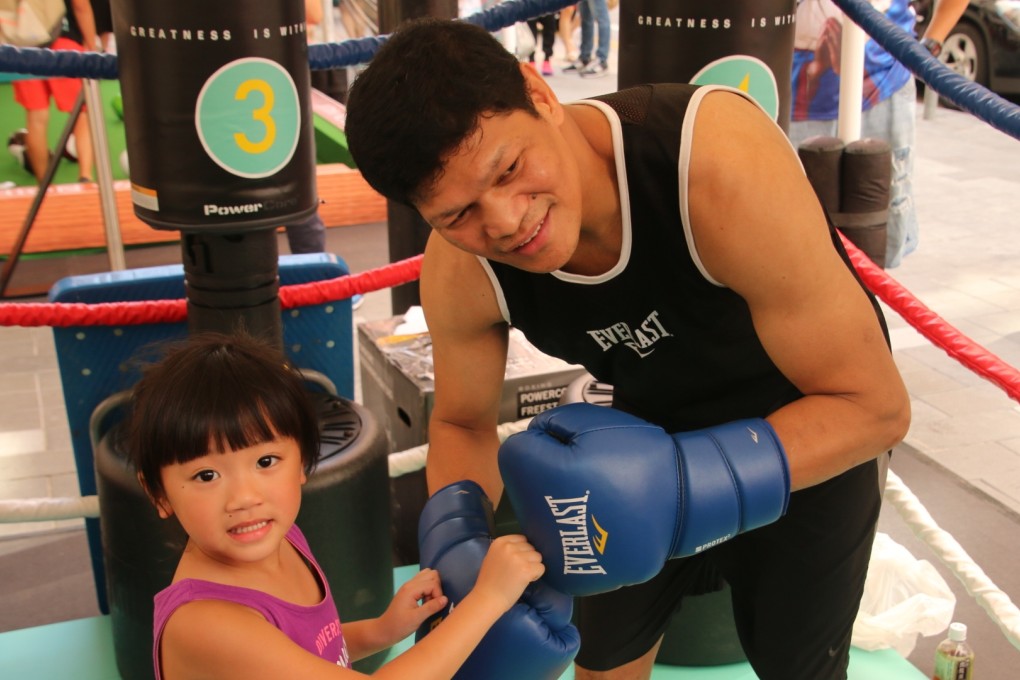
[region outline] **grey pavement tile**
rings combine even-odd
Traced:
[[[925,396],[924,401],[943,412],[959,415],[964,415],[1010,409],[1015,405],[1001,390],[992,385],[981,385],[942,392],[932,393]]]
[[[933,451],[929,455],[941,465],[955,474],[970,482],[1015,511],[1020,513],[1020,454],[994,441],[978,443]]]
[[[911,392],[911,420],[910,431],[908,431],[908,439],[910,435],[909,432],[923,427],[932,422],[941,420],[948,417],[948,414],[940,410],[924,399],[915,396]]]
[[[0,538],[16,537],[27,536],[50,533],[57,529],[57,523],[49,520],[37,522],[24,522],[0,523]]]
[[[901,370],[901,376],[911,395],[921,398],[926,398],[930,395],[958,390],[964,387],[965,383],[948,375],[943,371],[922,364],[921,367],[905,371]],[[902,354],[905,354],[913,350],[905,350]]]
[[[78,476],[76,472],[64,472],[66,473],[55,474],[48,477],[49,487],[49,496],[56,497],[66,497],[73,498],[80,497],[80,493]]]
[[[1020,513],[1020,500],[1017,496],[1020,485],[1020,472],[1016,472],[1008,476],[991,479],[982,478],[969,480],[973,484],[993,498],[997,500],[1015,513]]]
[[[1016,288],[1012,282],[1003,284],[1007,286],[1005,290],[985,296],[986,301],[999,307],[1011,313],[1017,314],[1020,310],[1020,288]],[[996,280],[1002,282],[1001,278],[997,276]]]
[[[1,410],[16,402],[23,402],[27,393],[37,393],[40,388],[40,381],[37,372],[31,371],[11,372],[3,375],[3,391],[0,395],[0,410]]]
[[[1008,311],[1000,311],[994,313],[974,315],[969,318],[972,323],[987,328],[995,333],[1005,336],[1016,333],[1020,333],[1020,314]]]
[[[7,457],[46,451],[46,432],[38,427],[32,429],[22,430],[0,430],[0,457]]]
[[[33,429],[41,429],[43,424],[41,409],[33,394],[27,405],[22,402],[23,406],[7,408],[0,411],[0,432],[21,431]]]
[[[987,269],[983,274],[963,277],[953,285],[954,291],[961,294],[961,300],[964,304],[968,302],[979,307],[966,307],[960,312],[972,315],[981,313],[980,305],[982,301],[1003,292],[1013,292],[1017,290],[994,278],[990,278]]]
[[[0,456],[0,479],[9,480],[44,478],[60,474],[77,474],[74,459],[69,449],[61,451],[49,451],[9,456]]]
[[[0,480],[0,499],[17,499],[45,497],[49,495],[49,486],[47,477],[33,477],[24,479],[6,479]]]
[[[950,415],[943,419],[912,425],[908,435],[911,444],[927,454],[934,456],[937,451],[952,450],[978,443],[993,443],[1000,440],[1020,438],[1020,413],[1012,410],[999,410],[991,412],[976,413],[961,415]]]

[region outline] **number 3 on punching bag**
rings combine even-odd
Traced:
[[[787,131],[790,114],[791,74],[797,0],[768,0],[757,2],[742,0],[721,0],[709,3],[696,0],[629,0],[620,4],[620,40],[618,85],[621,89],[644,83],[671,82],[726,85],[742,90],[754,98],[783,129]]]
[[[303,0],[210,2],[206,0],[174,0],[170,2],[112,0],[134,210],[138,217],[156,229],[233,233],[297,222],[316,210],[314,141],[311,122],[309,72]]]

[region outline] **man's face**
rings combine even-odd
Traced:
[[[560,130],[562,109],[549,105],[538,95],[535,99],[538,116],[522,111],[481,117],[478,127],[461,146],[446,158],[441,175],[432,190],[417,206],[424,218],[443,238],[460,249],[531,272],[552,272],[565,266],[577,247],[581,218],[580,173],[573,155]]]

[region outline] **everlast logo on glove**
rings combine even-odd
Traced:
[[[591,520],[595,530],[595,538],[589,535],[587,518],[588,514],[587,509],[589,493],[581,497],[564,499],[555,499],[550,496],[544,496],[556,524],[567,527],[559,529],[563,558],[563,575],[583,575],[606,574],[604,567],[599,564],[595,551],[600,555],[604,553],[608,539],[608,532],[600,526],[593,515]]]

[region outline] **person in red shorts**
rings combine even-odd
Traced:
[[[82,86],[81,80],[72,78],[49,78],[45,79],[17,80],[13,82],[14,95],[17,102],[26,109],[26,129],[25,154],[30,168],[38,181],[42,182],[49,160],[49,147],[47,139],[51,97],[59,111],[71,112]],[[96,25],[89,0],[64,0],[67,10],[63,33],[47,48],[55,50],[84,51],[86,46],[93,50],[96,44]],[[79,181],[92,182],[93,151],[87,116],[84,108],[74,127],[79,167]]]

